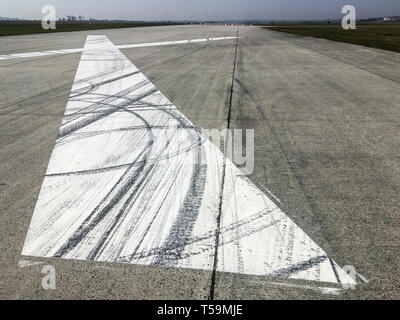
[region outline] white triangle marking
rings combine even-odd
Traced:
[[[62,123],[26,238],[22,254],[28,256],[47,257],[181,267],[209,270],[213,268],[224,156],[219,149],[201,135],[199,131],[105,36],[88,36]],[[325,254],[305,233],[247,178],[239,175],[239,169],[227,159],[225,165],[225,180],[218,250],[217,271],[273,276],[329,282],[355,283],[352,279]],[[205,165],[196,165],[199,155],[206,160]],[[167,132],[171,126],[177,129],[171,137]]]

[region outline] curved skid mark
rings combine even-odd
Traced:
[[[88,36],[62,123],[25,242],[22,255],[159,265],[211,270],[213,268],[216,240],[216,230],[219,230],[219,255],[216,267],[220,271],[295,278],[338,283],[352,281],[327,255],[264,194],[246,178],[242,177],[236,166],[223,156],[219,149],[201,134],[201,130],[192,124],[105,36]],[[224,187],[221,186],[221,172],[225,165]],[[217,229],[217,218],[221,209],[221,223]]]

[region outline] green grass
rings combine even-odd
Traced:
[[[340,25],[302,25],[280,26],[271,26],[266,28],[273,30],[306,36],[310,36],[320,38],[336,41],[361,45],[396,52],[400,52],[400,24],[384,25],[374,24],[376,25],[358,25],[356,30],[343,30]]]
[[[119,22],[56,22],[56,30],[44,30],[41,25],[41,21],[0,21],[0,36],[7,36],[28,34],[45,33],[62,32],[75,31],[94,30],[101,29],[120,28],[143,27],[150,26],[173,25],[166,23],[141,23]]]

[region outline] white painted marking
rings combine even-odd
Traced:
[[[230,40],[238,38],[236,37],[219,37],[217,38],[212,38],[194,39],[188,40],[166,41],[162,42],[142,43],[135,44],[119,45],[115,46],[116,48],[121,49],[126,49],[147,47],[160,46],[177,45],[182,44],[197,43],[209,41],[213,41]],[[0,61],[5,60],[21,58],[28,58],[45,56],[78,53],[82,52],[85,48],[77,48],[73,49],[56,50],[37,52],[19,53],[3,55],[0,55]]]
[[[219,237],[217,271],[312,280],[317,281],[355,283],[352,279],[327,256],[325,252],[304,233],[292,220],[249,180],[239,174],[239,169],[222,155],[218,148],[202,136],[200,132],[105,36],[88,36],[62,123],[27,235],[22,254],[29,256],[47,257],[181,267],[209,270],[213,269],[216,249],[217,219],[219,214],[222,174],[225,166],[225,180]],[[206,160],[204,165],[196,165],[199,154]],[[176,132],[171,136],[166,131],[175,126]],[[165,159],[167,154],[173,155],[169,160]]]
[[[317,287],[305,285],[297,285],[286,283],[276,282],[272,282],[268,283],[268,282],[266,283],[275,286],[280,287],[295,288],[311,290],[320,292],[321,293],[327,295],[340,295],[340,293],[345,289],[340,288],[326,287]]]
[[[19,260],[18,265],[20,268],[24,268],[32,266],[37,265],[43,264],[43,262],[39,262],[30,260]]]

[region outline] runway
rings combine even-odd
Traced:
[[[20,41],[11,42],[12,37],[1,39],[0,64],[1,177],[2,247],[1,269],[7,282],[1,295],[12,297],[65,297],[188,298],[290,298],[314,298],[334,292],[342,298],[398,296],[395,283],[398,254],[398,222],[396,197],[398,160],[397,116],[400,99],[398,66],[400,55],[356,46],[283,34],[255,27],[208,26],[175,26],[31,36],[19,36]],[[216,147],[201,136],[200,128],[228,128],[255,129],[255,171],[249,177],[241,177]],[[40,283],[40,267],[19,268],[17,263],[22,257],[56,266],[59,288],[52,292],[37,291],[35,284]],[[356,290],[342,290],[341,284],[353,282],[339,266],[352,265],[368,284],[359,279]],[[164,140],[170,127],[177,129],[169,144]],[[203,166],[193,162],[199,152],[206,155]],[[175,155],[168,161],[164,163],[163,153]]]

